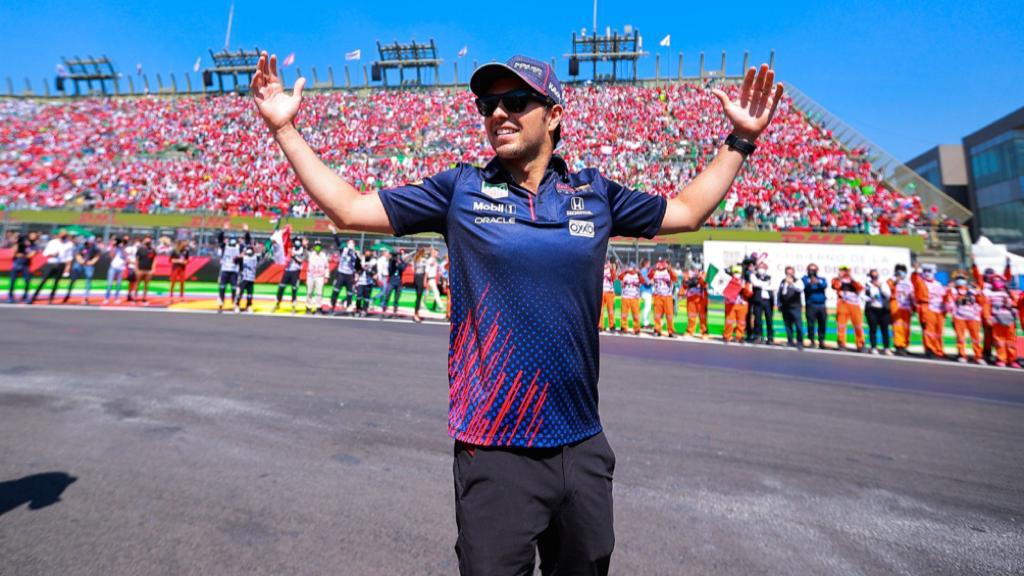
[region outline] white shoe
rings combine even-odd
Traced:
[[[234,306],[234,311],[236,314],[240,312],[240,307],[237,305]]]

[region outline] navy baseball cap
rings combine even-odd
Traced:
[[[522,80],[535,91],[550,99],[553,103],[564,106],[564,99],[562,86],[553,69],[549,64],[521,55],[515,55],[505,63],[488,63],[476,69],[470,80],[471,91],[477,96],[484,96],[495,80],[506,77],[516,77]],[[561,136],[561,125],[555,130],[554,141],[557,146]]]

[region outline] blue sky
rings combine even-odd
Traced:
[[[674,76],[679,51],[685,52],[685,73],[696,73],[698,53],[705,51],[710,66],[717,67],[722,50],[729,52],[729,71],[738,71],[744,49],[751,51],[751,60],[766,60],[775,48],[777,73],[903,161],[936,144],[959,142],[962,136],[1024,105],[1024,18],[1019,0],[980,2],[937,0],[926,2],[845,1],[841,2],[631,2],[604,0],[598,6],[599,29],[630,24],[639,29],[652,55],[642,62],[641,74],[654,75],[654,52],[661,50],[663,68],[670,59]],[[283,55],[293,51],[301,68],[334,66],[339,83],[344,52],[361,48],[364,64],[375,58],[375,41],[436,39],[444,62],[442,77],[449,80],[458,49],[466,45],[470,53],[459,65],[463,79],[471,64],[525,53],[548,60],[558,56],[558,74],[566,76],[564,53],[570,50],[570,32],[592,25],[592,0],[489,2],[375,2],[345,3],[310,0],[267,2],[236,0],[231,48],[259,46]],[[19,90],[27,75],[37,87],[44,76],[52,79],[61,56],[107,54],[123,73],[133,73],[137,62],[150,74],[190,73],[197,56],[209,65],[208,48],[222,48],[230,0],[162,2],[7,0],[0,4],[0,51],[7,55],[0,67],[0,76],[12,76]],[[657,43],[667,34],[672,34],[671,58]]]

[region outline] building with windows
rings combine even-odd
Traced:
[[[1024,107],[1020,108],[964,137],[961,145],[939,145],[908,161],[906,165],[948,195],[969,208],[974,215],[969,222],[973,240],[983,235],[996,244],[1005,244],[1010,250],[1019,254],[1024,253]]]
[[[945,144],[937,146],[906,162],[906,166],[911,169],[934,186],[966,208],[971,209],[969,197],[967,173],[963,148],[960,144]]]
[[[992,242],[1006,244],[1009,249],[1018,253],[1024,252],[1024,106],[963,138],[963,148],[965,156],[968,178],[970,206],[974,214],[972,231],[975,236],[979,234],[988,237]]]

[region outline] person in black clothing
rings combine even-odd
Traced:
[[[347,292],[343,305],[346,309],[351,306],[353,300],[355,285],[355,262],[360,258],[355,248],[355,242],[351,238],[344,244],[334,225],[330,226],[339,254],[338,264],[336,268],[331,299],[331,313],[335,312],[339,296],[342,288]]]
[[[374,284],[374,276],[375,264],[371,250],[366,250],[362,259],[357,258],[355,262],[356,290],[356,316],[364,317],[368,314],[372,291]]]
[[[813,347],[816,331],[817,335],[818,347],[822,349],[826,348],[824,343],[827,324],[826,295],[828,284],[824,278],[818,276],[818,265],[811,263],[807,269],[807,274],[801,279],[804,288],[808,339]]]
[[[31,260],[38,251],[38,232],[31,231],[26,234],[20,232],[15,243],[8,295],[8,302],[13,304],[16,282],[19,277],[23,278],[24,286],[22,301],[28,301],[31,278]]]
[[[386,313],[390,297],[394,293],[393,306],[393,315],[396,315],[402,291],[402,274],[407,266],[410,256],[406,255],[404,248],[399,248],[396,254],[392,255],[388,263],[388,278],[381,301],[382,307],[382,313]]]
[[[756,269],[758,257],[758,253],[753,253],[742,261],[742,280],[752,284]],[[753,329],[754,323],[755,306],[752,304],[748,306],[746,314],[746,322],[747,330],[744,339],[745,342],[753,342],[755,339],[755,334]]]
[[[753,332],[758,343],[772,345],[774,341],[774,327],[773,322],[775,295],[771,282],[771,277],[768,273],[768,266],[766,262],[760,262],[751,278],[751,283],[753,287],[753,296],[751,300],[751,307],[754,311],[753,315],[754,319]]]
[[[152,237],[147,235],[137,250],[136,255],[137,265],[137,283],[143,285],[143,293],[141,301],[144,305],[148,305],[148,291],[152,277],[156,256],[156,251],[153,245]]]
[[[802,296],[804,284],[795,278],[795,269],[789,265],[785,269],[785,277],[780,284],[777,294],[778,307],[782,314],[786,332],[788,346],[796,346],[799,350],[803,349]]]

